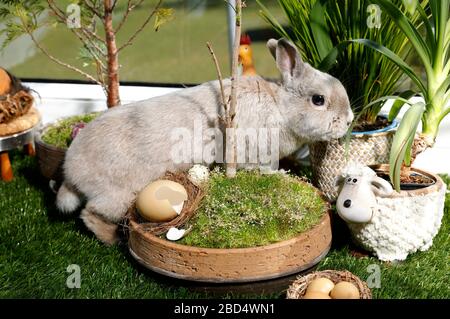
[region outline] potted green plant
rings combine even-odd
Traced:
[[[433,146],[439,130],[439,126],[442,121],[450,112],[450,21],[449,16],[450,2],[446,0],[442,1],[430,0],[423,6],[418,4],[415,11],[420,15],[420,20],[414,21],[403,15],[401,10],[389,1],[383,0],[375,0],[374,2],[379,4],[401,32],[408,37],[409,41],[425,70],[425,80],[419,75],[399,56],[392,51],[390,47],[367,39],[358,39],[354,41],[364,45],[378,52],[398,66],[404,74],[408,76],[417,87],[420,94],[424,100],[423,107],[417,106],[408,111],[402,121],[402,129],[396,136],[397,143],[393,145],[390,156],[391,170],[390,174],[394,184],[398,190],[400,173],[404,161],[407,167],[417,154],[427,148]],[[396,103],[390,112],[388,117],[392,119],[396,117],[405,103]],[[422,125],[421,133],[417,138],[415,135],[420,121]],[[424,29],[425,37],[418,31]]]
[[[26,1],[9,0],[0,5],[0,16],[5,19],[4,28],[0,32],[6,35],[2,48],[21,35],[28,35],[38,50],[54,62],[61,66],[81,75],[91,82],[101,86],[105,94],[107,107],[111,108],[120,105],[119,82],[120,65],[119,60],[119,55],[125,48],[129,47],[146,26],[155,18],[154,26],[156,30],[172,17],[172,9],[162,8],[163,0],[159,0],[138,28],[127,37],[124,42],[119,44],[116,40],[117,36],[129,18],[131,12],[142,5],[142,1],[128,1],[124,6],[113,0],[97,1],[81,1],[69,4],[66,9],[52,0]],[[40,130],[36,137],[36,153],[42,174],[49,179],[59,179],[66,148],[61,141],[66,141],[69,135],[67,125],[69,123],[73,124],[78,120],[84,121],[76,116],[71,119],[67,118],[56,123],[52,123]],[[83,68],[66,63],[51,53],[46,48],[35,36],[35,32],[42,27],[55,27],[59,25],[65,25],[82,44],[78,54],[83,63]],[[123,12],[118,22],[113,21],[113,13]],[[52,136],[42,136],[42,134],[48,134],[49,130]],[[98,29],[95,25],[101,25],[103,30]],[[59,132],[63,133],[59,137],[54,135]],[[59,141],[55,144],[48,144],[52,141]],[[87,118],[92,119],[89,114]]]
[[[408,38],[417,54],[426,71],[426,79],[423,79],[415,73],[409,65],[387,47],[373,41],[362,39],[354,40],[379,52],[398,66],[417,86],[418,90],[424,101],[411,105],[401,121],[394,138],[390,153],[389,165],[380,165],[373,167],[378,175],[390,181],[396,191],[389,194],[375,194],[377,207],[371,219],[363,223],[350,219],[348,220],[353,236],[360,245],[376,254],[380,259],[387,260],[405,259],[411,252],[427,250],[432,244],[433,239],[439,230],[444,212],[446,185],[438,175],[411,167],[416,155],[428,147],[432,147],[439,130],[439,126],[444,117],[450,113],[450,0],[432,0],[413,8],[420,14],[420,20],[415,23],[402,14],[401,10],[391,2],[386,0],[374,0],[397,26]],[[404,103],[400,103],[391,109],[390,118],[396,117]],[[344,203],[346,199],[342,197],[342,212],[353,207],[351,202]],[[417,136],[417,128],[422,121],[422,132]],[[348,177],[349,182],[359,179]]]
[[[335,177],[340,174],[347,162],[356,160],[367,165],[387,162],[394,131],[397,124],[392,118],[387,118],[379,114],[384,102],[381,98],[393,94],[402,75],[401,69],[378,53],[358,43],[353,43],[349,40],[363,37],[375,41],[381,41],[390,46],[396,54],[405,59],[409,53],[409,44],[407,36],[401,32],[392,20],[384,20],[377,25],[377,8],[372,8],[372,1],[361,0],[339,1],[320,0],[314,1],[278,0],[289,22],[289,30],[282,26],[260,2],[263,18],[270,23],[276,32],[291,39],[300,48],[304,60],[312,65],[337,77],[346,87],[355,117],[351,138],[347,143],[344,138],[327,142],[314,143],[310,145],[310,153],[315,185],[319,187],[331,201],[336,198]],[[418,14],[410,15],[411,21],[417,21]],[[402,97],[408,97],[413,94],[409,90]],[[400,0],[394,3],[402,4]]]

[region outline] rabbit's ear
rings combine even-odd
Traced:
[[[274,39],[269,39],[267,43],[267,47],[275,60],[276,60],[276,51],[278,40]]]
[[[280,40],[271,39],[267,42],[267,46],[272,54],[276,61],[277,66],[282,75],[284,80],[286,81],[294,77],[300,77],[304,67],[302,60],[295,46],[285,39],[281,38]]]

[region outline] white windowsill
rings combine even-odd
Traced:
[[[42,116],[42,122],[44,125],[54,121],[62,117],[98,111],[106,109],[106,99],[100,85],[82,84],[46,83],[26,82],[24,84],[37,92],[36,96],[36,105]],[[120,86],[120,95],[122,100],[122,104],[127,104],[133,102],[163,95],[180,89],[178,88],[150,87],[140,86]]]

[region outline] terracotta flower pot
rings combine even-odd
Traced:
[[[178,244],[162,239],[145,231],[141,225],[134,220],[130,220],[129,229],[129,250],[133,257],[144,266],[158,273],[181,279],[204,282],[221,283],[229,283],[259,281],[281,277],[300,272],[317,264],[328,253],[332,238],[330,220],[330,214],[326,213],[318,224],[308,231],[294,238],[273,244],[249,248],[223,249],[201,248]]]
[[[42,135],[50,128],[57,124],[57,122],[45,126],[36,133],[35,138],[36,156],[38,160],[38,165],[41,173],[45,178],[59,182],[61,182],[63,178],[63,173],[62,168],[65,156],[67,149],[54,146],[44,142],[42,139]]]

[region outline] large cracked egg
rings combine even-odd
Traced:
[[[186,189],[181,184],[168,180],[158,180],[145,187],[139,194],[137,198],[136,205],[138,211],[142,217],[151,222],[166,222],[171,220],[178,216],[181,212],[184,204],[188,197]]]

